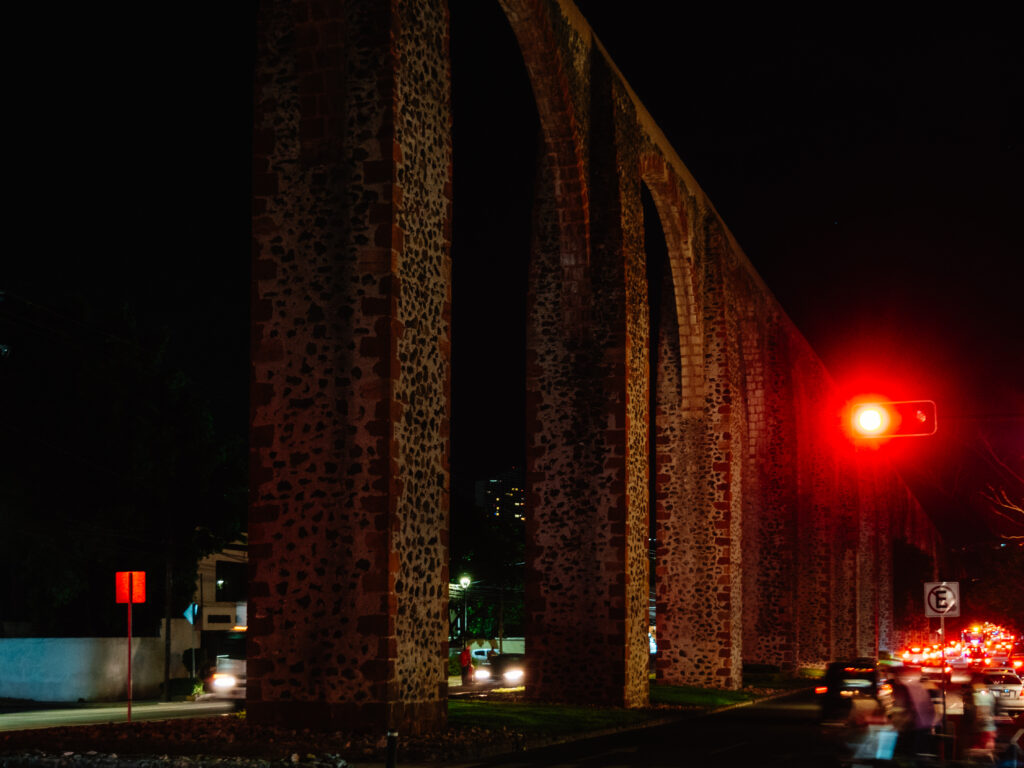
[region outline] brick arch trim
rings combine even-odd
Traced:
[[[690,415],[702,414],[704,387],[703,364],[703,317],[688,223],[688,207],[680,190],[680,182],[671,171],[662,155],[655,153],[644,153],[640,159],[640,178],[651,193],[657,210],[666,244],[672,281],[678,329],[684,412]]]
[[[555,187],[560,209],[560,257],[565,279],[573,282],[579,279],[590,260],[589,215],[590,210],[582,136],[570,89],[569,79],[561,55],[562,46],[556,34],[548,3],[541,0],[499,0],[518,41],[531,83],[538,111],[545,151],[550,157],[555,176]]]

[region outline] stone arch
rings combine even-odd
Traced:
[[[690,584],[700,559],[693,546],[695,521],[699,516],[699,462],[704,438],[703,317],[690,241],[690,208],[685,201],[681,180],[676,177],[660,154],[650,151],[640,156],[639,178],[651,194],[666,247],[670,279],[662,285],[661,316],[655,325],[658,329],[654,402],[654,514],[657,544],[655,584],[658,652],[655,669],[659,680],[677,682],[691,679],[692,671],[687,664],[690,597],[684,585]]]
[[[527,309],[527,482],[526,629],[531,661],[531,681],[526,695],[541,699],[566,699],[637,706],[647,703],[647,660],[645,652],[646,532],[636,522],[646,515],[646,467],[630,457],[646,454],[646,399],[636,395],[646,391],[646,340],[635,334],[646,317],[645,292],[631,225],[626,225],[630,178],[621,176],[619,129],[620,107],[612,70],[592,45],[587,30],[559,13],[559,4],[510,0],[502,3],[520,45],[537,102],[542,138],[535,195]],[[598,201],[586,184],[593,175],[602,179]],[[580,635],[600,640],[579,645]]]
[[[679,332],[679,356],[683,410],[691,417],[702,412],[704,389],[703,364],[703,319],[698,298],[701,288],[690,240],[692,207],[684,198],[684,188],[681,180],[672,173],[663,156],[649,151],[640,157],[640,177],[650,192],[655,203],[668,250],[669,266],[671,271],[674,303]]]
[[[590,261],[590,206],[584,157],[583,134],[572,94],[569,74],[564,66],[562,54],[563,46],[556,36],[550,5],[542,0],[501,0],[501,4],[517,38],[530,79],[540,120],[543,143],[540,165],[547,168],[557,204],[557,228],[561,281],[564,287],[562,307],[569,326],[582,326],[586,315],[585,298],[586,269]]]
[[[413,731],[443,726],[449,477],[451,152],[445,0],[332,4],[314,19],[284,0],[261,3],[263,45],[257,87],[254,193],[254,263],[250,649],[250,716],[254,719],[329,728],[340,722]],[[660,679],[731,687],[738,684],[743,643],[741,453],[752,402],[743,398],[744,356],[736,306],[754,273],[724,224],[600,48],[569,0],[501,0],[529,73],[543,135],[536,214],[528,363],[528,563],[545,577],[527,583],[528,622],[548,622],[530,651],[540,698],[579,698],[635,706],[646,696],[647,670],[635,633],[636,582],[627,560],[636,556],[637,522],[645,520],[639,455],[646,461],[645,288],[633,209],[641,180],[652,192],[670,253],[672,330],[659,340],[672,364],[659,405],[672,409],[662,471],[685,479],[664,497],[674,540],[663,542],[676,584],[658,598],[668,623]],[[796,662],[818,663],[831,656],[828,509],[839,495],[834,447],[815,434],[813,421],[829,385],[823,366],[780,312],[787,355],[772,389],[795,415],[796,426],[777,439],[795,473],[781,477],[770,541],[800,549],[780,573],[791,580],[792,639],[761,650]],[[916,510],[905,518],[923,547],[934,535]],[[892,625],[890,593],[876,600],[882,625]],[[891,564],[881,564],[879,580],[891,577]],[[883,492],[900,494],[890,478]]]

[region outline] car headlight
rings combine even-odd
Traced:
[[[509,682],[519,682],[524,677],[524,670],[517,668],[507,670],[504,674],[504,679]]]
[[[475,680],[486,680],[490,678],[490,670],[482,668],[477,668],[474,673]]]
[[[211,683],[212,687],[216,689],[229,689],[234,688],[237,684],[237,680],[234,675],[217,673],[219,674],[214,674]]]

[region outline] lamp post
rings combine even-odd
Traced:
[[[463,591],[463,604],[464,612],[463,617],[462,634],[463,646],[466,643],[468,635],[468,590],[471,584],[471,578],[467,575],[463,575],[459,581]]]

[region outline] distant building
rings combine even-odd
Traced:
[[[248,564],[247,543],[245,539],[228,544],[223,550],[203,558],[198,565],[198,587],[195,600],[200,609],[199,629],[206,631],[227,631],[239,626],[245,626],[248,585]]]
[[[486,479],[476,481],[474,499],[476,506],[491,516],[524,521],[526,513],[524,472],[522,468],[514,467]]]

